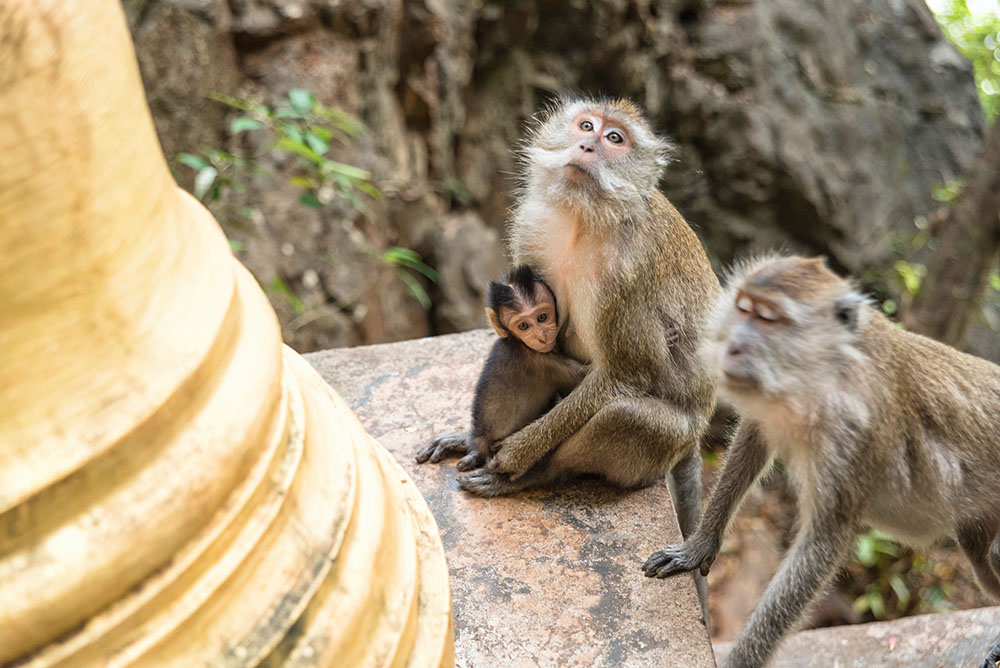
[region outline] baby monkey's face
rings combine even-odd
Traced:
[[[544,353],[551,352],[555,347],[559,328],[554,296],[542,282],[535,282],[534,293],[530,298],[524,298],[518,310],[504,308],[501,315],[504,324],[510,332],[531,349]]]

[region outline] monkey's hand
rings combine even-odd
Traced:
[[[523,435],[524,429],[506,437],[494,445],[495,452],[487,467],[493,473],[509,474],[512,481],[517,479],[523,474],[545,454],[537,457]]]
[[[415,457],[417,463],[431,462],[436,463],[448,457],[468,453],[470,433],[466,431],[454,431],[443,433],[433,438],[418,451]]]
[[[695,537],[681,545],[669,546],[652,554],[643,565],[642,569],[647,577],[664,578],[675,574],[687,572],[698,569],[702,576],[706,576],[719,551],[719,545],[710,539],[701,539]]]

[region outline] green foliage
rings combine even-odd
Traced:
[[[377,199],[381,194],[371,181],[371,174],[366,170],[334,160],[330,155],[336,144],[347,145],[366,130],[360,121],[337,109],[320,104],[312,92],[302,89],[292,89],[285,99],[274,107],[215,93],[210,98],[245,113],[230,122],[230,132],[233,136],[249,132],[267,133],[270,141],[268,151],[289,154],[295,157],[295,163],[288,182],[302,190],[299,203],[312,208],[319,208],[339,197],[348,201],[360,211],[367,212],[367,206],[361,194]]]
[[[847,593],[852,599],[852,607],[856,613],[878,620],[895,618],[908,613],[942,612],[951,609],[948,599],[954,586],[946,578],[950,571],[946,566],[938,567],[924,555],[900,548],[888,535],[875,530],[857,536],[854,553],[848,567]]]
[[[259,133],[265,148],[262,155],[283,155],[293,157],[293,166],[287,178],[289,183],[300,190],[299,203],[308,208],[321,209],[338,199],[346,201],[363,214],[370,212],[364,197],[377,199],[382,195],[372,182],[372,174],[366,170],[335,160],[331,157],[337,146],[347,146],[366,130],[361,122],[340,110],[322,105],[311,91],[292,88],[285,99],[273,106],[220,94],[211,94],[209,98],[241,112],[229,125],[229,134]],[[227,207],[224,196],[228,189],[240,194],[246,191],[244,180],[254,173],[273,176],[273,171],[260,161],[259,156],[247,157],[212,148],[203,148],[197,153],[180,153],[174,162],[195,171],[191,191],[203,203],[219,206],[226,210],[228,224],[237,224],[237,218],[251,219],[254,212],[246,207]],[[414,297],[425,309],[430,307],[430,297],[416,276],[421,275],[432,281],[437,281],[437,272],[423,261],[419,253],[395,245],[381,254],[381,260],[392,268]],[[303,315],[306,305],[279,276],[265,288],[270,292],[286,299],[296,315]],[[243,242],[229,241],[234,253],[245,249]]]
[[[995,119],[1000,109],[1000,10],[1000,4],[993,3],[993,11],[971,12],[966,0],[933,0],[929,3],[946,36],[972,64],[979,94],[984,109],[989,119]]]
[[[416,278],[411,272],[417,272],[433,282],[437,281],[438,275],[437,271],[422,261],[421,256],[415,251],[403,247],[393,246],[388,249],[382,254],[381,258],[384,263],[395,268],[397,277],[409,288],[411,294],[421,305],[425,309],[430,308],[431,304],[430,298],[426,291]]]

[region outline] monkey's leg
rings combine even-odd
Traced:
[[[829,582],[837,568],[841,564],[853,542],[854,525],[845,523],[840,511],[827,506],[819,517],[815,517],[802,529],[793,546],[770,583],[747,624],[741,632],[723,668],[757,668],[765,664],[780,640],[796,623],[808,605]]]
[[[971,522],[968,524],[959,526],[956,535],[959,543],[971,563],[982,588],[992,596],[1000,599],[1000,546],[993,532],[978,522]],[[994,561],[994,552],[998,553]]]
[[[434,437],[417,452],[415,459],[417,463],[431,462],[436,463],[448,457],[468,453],[470,448],[471,431],[453,431],[443,433]]]
[[[702,467],[700,450],[696,444],[673,468],[668,479],[670,489],[682,535],[685,541],[690,539],[697,529],[701,517],[702,509],[701,491]],[[699,571],[695,571],[693,575],[706,626],[708,623],[708,594],[706,577]]]
[[[756,423],[742,421],[725,458],[723,466],[704,515],[696,531],[683,545],[673,545],[652,554],[642,567],[647,576],[660,578],[697,569],[703,576],[707,574],[720,548],[723,535],[745,494],[770,461],[770,453]]]
[[[646,486],[663,478],[677,462],[693,450],[706,425],[699,417],[685,413],[665,402],[647,397],[626,397],[616,399],[604,406],[578,431],[561,444],[551,457],[551,467],[560,473],[573,474],[591,473],[601,475],[617,486],[631,488]],[[697,508],[685,500],[681,502],[676,503],[685,514],[685,524]],[[700,482],[700,477],[689,476],[678,491],[685,493]],[[698,519],[696,515],[692,523],[696,526]],[[700,496],[700,486],[696,491]]]

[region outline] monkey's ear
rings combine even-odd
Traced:
[[[853,332],[857,327],[860,309],[865,302],[864,297],[857,293],[851,292],[837,298],[834,304],[834,315],[837,321],[846,326],[848,330]]]
[[[485,313],[488,321],[495,331],[500,337],[505,338],[509,336],[509,332],[502,324],[496,312],[492,308],[485,308]]]

